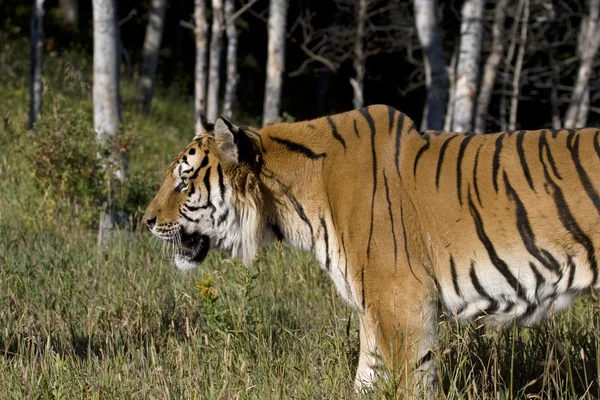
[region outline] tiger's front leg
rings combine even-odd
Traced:
[[[370,318],[364,314],[360,316],[360,347],[359,360],[355,380],[355,391],[360,393],[370,389],[378,379],[383,365],[378,350],[376,335],[376,326],[370,322]]]

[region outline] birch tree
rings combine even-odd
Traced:
[[[29,128],[32,129],[41,112],[43,88],[42,75],[43,39],[44,0],[34,0],[32,11],[31,26],[30,51],[30,105]]]
[[[496,73],[502,57],[504,49],[504,27],[506,16],[506,8],[509,0],[498,0],[495,7],[494,14],[494,20],[492,28],[492,48],[490,53],[487,58],[484,68],[483,75],[481,81],[479,95],[477,101],[475,119],[475,132],[481,133],[485,133],[489,106],[496,77]]]
[[[599,23],[600,7],[600,0],[589,0],[589,4],[588,17],[582,19],[579,50],[580,60],[580,64],[575,82],[575,86],[571,95],[570,103],[565,116],[564,128],[575,128],[578,123],[584,125],[587,120],[587,114],[589,106],[589,92],[588,85],[593,65],[600,43],[600,27]]]
[[[363,92],[366,57],[364,47],[365,27],[367,8],[367,0],[358,0],[356,7],[356,33],[353,51],[354,51],[353,64],[355,76],[349,79],[353,90],[353,105],[355,109],[359,109],[363,107],[364,101]]]
[[[227,44],[227,57],[226,61],[227,65],[227,77],[223,107],[223,116],[226,118],[231,119],[232,117],[238,79],[237,64],[237,51],[238,37],[237,30],[235,26],[235,18],[234,13],[235,9],[234,4],[234,0],[225,0],[224,9],[224,13],[226,26]]]
[[[520,78],[523,65],[523,61],[527,36],[529,16],[529,0],[524,0],[524,4],[523,15],[521,25],[521,31],[519,45],[513,78],[513,87],[511,99],[511,107],[510,111],[508,129],[511,130],[516,130],[516,125],[518,102],[518,98],[520,91]]]
[[[267,68],[263,114],[263,126],[279,118],[280,109],[282,80],[282,74],[285,68],[285,36],[288,2],[287,0],[270,0],[269,16],[268,21],[268,51]]]
[[[208,87],[207,106],[206,114],[209,120],[215,121],[218,113],[218,97],[220,86],[220,69],[222,48],[223,24],[223,0],[212,0],[212,20],[211,37],[209,59]]]
[[[166,4],[166,0],[152,0],[149,15],[145,36],[143,51],[143,61],[136,96],[138,104],[141,104],[146,112],[150,111],[154,89],[158,58],[163,32]]]
[[[436,20],[436,0],[414,0],[414,8],[416,24],[419,41],[423,51],[425,70],[425,75],[427,90],[427,98],[421,125],[421,130],[426,130],[430,129],[441,130],[443,126],[446,104],[448,100],[448,79],[443,47]]]
[[[200,115],[205,113],[207,65],[207,41],[208,25],[206,15],[206,5],[205,0],[195,0],[194,18],[195,24],[194,31],[195,35],[196,55],[195,65],[194,108],[195,121],[198,121]]]
[[[474,104],[476,96],[479,73],[479,64],[483,31],[483,15],[485,0],[465,0],[461,13],[461,35],[456,74],[456,83],[454,99],[454,107],[452,121],[452,129],[456,131],[463,132],[471,131],[473,122]]]
[[[101,146],[108,146],[117,133],[121,122],[119,86],[119,66],[120,62],[119,53],[119,34],[116,16],[115,0],[92,0],[93,20],[93,33],[94,37],[93,52],[93,122],[98,141]],[[116,179],[125,180],[128,175],[125,154],[121,152],[118,156],[110,154],[104,162],[107,169],[115,170]],[[113,225],[110,200],[110,194],[105,204],[105,209],[99,224],[99,244],[105,244]]]

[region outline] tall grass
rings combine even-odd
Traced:
[[[137,225],[137,219],[159,182],[166,164],[193,136],[191,104],[179,91],[159,90],[151,117],[144,117],[135,110],[132,82],[124,80],[124,136],[128,141],[133,184],[126,188],[132,219],[111,237],[111,246],[102,250],[96,246],[94,190],[83,185],[75,193],[67,189],[82,179],[78,172],[86,168],[85,158],[58,157],[47,168],[65,168],[65,172],[54,176],[41,174],[40,159],[61,133],[94,137],[82,119],[91,119],[89,65],[84,57],[68,54],[47,57],[44,117],[36,132],[27,132],[26,53],[15,43],[5,48],[4,64],[18,77],[1,76],[0,159],[0,399],[9,398],[199,398],[214,399],[321,398],[330,399],[394,397],[396,388],[394,379],[359,397],[352,389],[358,354],[357,317],[339,300],[330,281],[311,256],[276,243],[262,251],[253,267],[248,269],[214,251],[201,268],[185,274],[175,270],[170,260],[162,257],[162,244]],[[590,297],[536,329],[511,329],[501,332],[471,324],[459,326],[440,319],[441,345],[437,355],[440,365],[441,389],[438,397],[446,399],[573,398],[600,399],[599,375],[600,329],[598,301]]]

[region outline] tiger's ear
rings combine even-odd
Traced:
[[[214,132],[215,140],[218,146],[221,158],[224,161],[234,164],[238,164],[238,148],[237,148],[235,136],[239,134],[239,128],[220,116],[217,120],[214,126]]]
[[[210,134],[213,132],[214,128],[214,124],[209,121],[204,115],[200,114],[196,126],[194,139],[204,134]]]

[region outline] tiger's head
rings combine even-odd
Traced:
[[[245,132],[221,117],[214,124],[202,117],[198,123],[194,140],[169,164],[157,194],[146,209],[143,220],[153,234],[165,241],[173,243],[177,249],[174,259],[178,268],[185,270],[190,269],[202,263],[211,248],[221,248],[227,250],[247,264],[253,259],[261,242],[269,236],[263,204],[263,199],[256,169],[259,162],[258,147]]]

